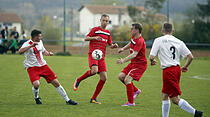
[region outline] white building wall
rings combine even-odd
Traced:
[[[8,27],[9,32],[10,30],[13,30],[14,27],[16,27],[16,29],[18,33],[21,34],[21,23],[11,23],[12,25],[10,25]],[[2,27],[1,27],[1,29],[4,29],[6,27],[3,25],[4,23],[3,22],[0,22],[0,23]],[[10,32],[9,33],[10,33]]]
[[[87,34],[92,27],[94,27],[94,19],[93,15],[87,8],[83,8],[80,12],[79,14],[80,16],[80,33],[85,34]]]
[[[100,26],[100,19],[102,14],[95,14],[91,13],[88,9],[84,7],[80,12],[80,32],[81,34],[85,34],[86,35],[93,27]],[[113,26],[113,25],[117,26],[121,25],[125,25],[124,24],[125,21],[127,25],[128,24],[132,21],[128,14],[124,14],[121,16],[121,20],[119,23],[119,18],[118,14],[106,14],[110,16],[111,24],[110,23],[107,27],[107,29],[111,29]]]

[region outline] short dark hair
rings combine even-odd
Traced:
[[[164,23],[163,26],[164,31],[167,33],[171,33],[172,31],[173,26],[172,25],[171,23]]]
[[[33,31],[32,29],[31,36],[33,39],[34,37],[39,35],[40,33],[41,35],[41,31],[34,29]]]
[[[142,31],[142,24],[138,23],[135,23],[131,25],[135,27],[135,29],[138,29],[140,34]]]
[[[108,17],[110,16],[106,14],[103,14],[102,13],[101,18],[104,17]]]

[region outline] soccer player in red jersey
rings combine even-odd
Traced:
[[[132,35],[131,42],[130,42],[125,46],[124,47],[119,49],[118,52],[119,53],[123,52],[125,50],[130,49],[130,53],[127,57],[123,58],[119,58],[121,59],[117,60],[117,64],[122,64],[126,62],[131,61],[119,74],[119,79],[122,83],[126,85],[128,102],[127,103],[122,105],[123,106],[135,106],[134,100],[141,92],[141,90],[135,87],[135,85],[131,82],[134,80],[139,81],[141,77],[145,71],[147,67],[147,62],[145,54],[145,51],[146,47],[145,42],[141,34],[142,30],[142,25],[138,23],[134,23],[136,24],[132,24],[131,33]]]
[[[28,73],[32,84],[33,85],[32,90],[34,94],[34,97],[36,104],[42,104],[42,103],[39,96],[38,97],[39,92],[40,80],[40,76],[44,77],[47,82],[47,83],[51,83],[57,90],[64,99],[68,105],[77,105],[78,103],[74,101],[70,100],[66,93],[64,89],[61,85],[57,79],[57,77],[54,72],[50,69],[43,57],[43,55],[48,56],[53,56],[53,54],[52,52],[48,52],[44,47],[42,40],[41,41],[42,37],[41,31],[37,30],[33,30],[31,33],[31,37],[33,38],[25,42],[19,50],[19,53],[22,54],[23,52],[26,58],[24,62],[24,66]]]
[[[86,78],[96,74],[98,73],[100,75],[100,79],[97,86],[96,85],[96,89],[91,99],[90,98],[90,103],[102,104],[96,100],[96,99],[98,95],[102,89],[104,85],[107,78],[107,73],[105,61],[105,55],[107,43],[113,50],[113,48],[117,48],[119,46],[115,43],[116,44],[112,44],[112,41],[110,31],[106,29],[107,24],[108,26],[109,20],[109,16],[105,14],[104,13],[101,17],[100,22],[101,22],[101,26],[96,27],[92,28],[92,29],[87,36],[86,35],[85,41],[90,41],[89,46],[88,61],[89,59],[89,66],[91,70],[85,71],[87,72],[80,77],[76,79],[74,84],[73,87],[73,88],[75,92],[78,88],[78,87],[82,80],[86,79]],[[92,57],[92,52],[96,49],[98,49],[102,51],[103,53],[103,58],[99,60],[94,60]]]

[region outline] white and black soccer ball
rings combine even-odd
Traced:
[[[103,57],[103,52],[101,50],[97,49],[95,49],[92,53],[92,55],[93,59],[98,60],[102,59]]]

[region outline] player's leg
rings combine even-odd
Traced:
[[[124,80],[126,76],[127,75],[123,72],[120,72],[118,76],[118,79],[124,84],[125,84],[124,81]],[[133,83],[132,81],[132,85],[134,90],[134,99],[135,99],[137,95],[141,92],[141,90],[137,88],[136,87]]]
[[[127,75],[124,80],[125,86],[126,84],[127,94],[128,102],[125,104],[121,106],[135,106],[135,104],[133,98],[134,94],[132,82],[133,78],[131,76]]]
[[[95,75],[98,71],[98,66],[96,65],[92,65],[91,68],[91,70],[85,71],[87,72],[80,77],[76,79],[74,84],[73,87],[73,88],[75,92],[77,90],[79,85],[82,80],[84,80],[89,77]]]
[[[51,82],[51,83],[56,89],[66,102],[68,104],[73,105],[77,105],[78,103],[69,99],[68,94],[67,96],[66,92],[57,79],[53,79]]]
[[[34,95],[34,97],[36,104],[42,104],[42,103],[38,94],[39,94],[39,89],[40,83],[39,79],[40,81],[40,76],[38,75],[40,75],[38,71],[39,71],[38,68],[39,67],[31,67],[27,69],[28,74],[31,82],[33,86],[32,87],[32,91]]]
[[[70,100],[67,95],[63,87],[62,87],[57,79],[57,77],[54,72],[50,69],[48,65],[44,65],[46,66],[42,66],[40,69],[41,73],[39,74],[44,77],[47,82],[47,83],[51,83],[57,90],[64,99],[68,105],[69,103],[68,103],[69,101],[73,103],[70,103],[72,105],[76,105],[77,103],[73,101]]]
[[[169,116],[170,106],[170,101],[168,95],[164,93],[162,93],[162,117],[168,117]]]
[[[76,79],[74,85],[73,83],[73,88],[75,92],[77,90],[79,85],[82,80],[84,80],[89,77],[96,74],[98,71],[98,61],[97,61],[93,59],[91,54],[90,53],[88,57],[89,65],[89,66],[91,70],[86,71],[82,76]]]
[[[38,94],[39,94],[39,88],[40,84],[39,80],[35,80],[32,84],[33,84],[32,90],[34,95],[34,98],[36,102],[36,104],[42,104],[42,103]]]
[[[194,117],[202,117],[202,114],[203,112],[195,110],[186,100],[180,98],[179,94],[178,96],[176,96],[172,98],[171,98],[173,103],[177,105],[182,109],[185,111],[194,115]]]
[[[124,84],[125,84],[124,80],[126,76],[127,75],[123,72],[120,72],[118,76],[118,79]]]
[[[96,74],[98,71],[98,66],[96,65],[92,65],[91,68],[91,70],[86,71],[85,74],[84,74],[76,80],[78,81],[79,82],[80,82],[85,79],[91,76]]]
[[[100,79],[96,87],[96,89],[90,101],[92,103],[93,103],[102,104],[96,100],[97,97],[101,91],[106,81],[107,77],[107,73],[104,71],[99,73],[100,77]]]

